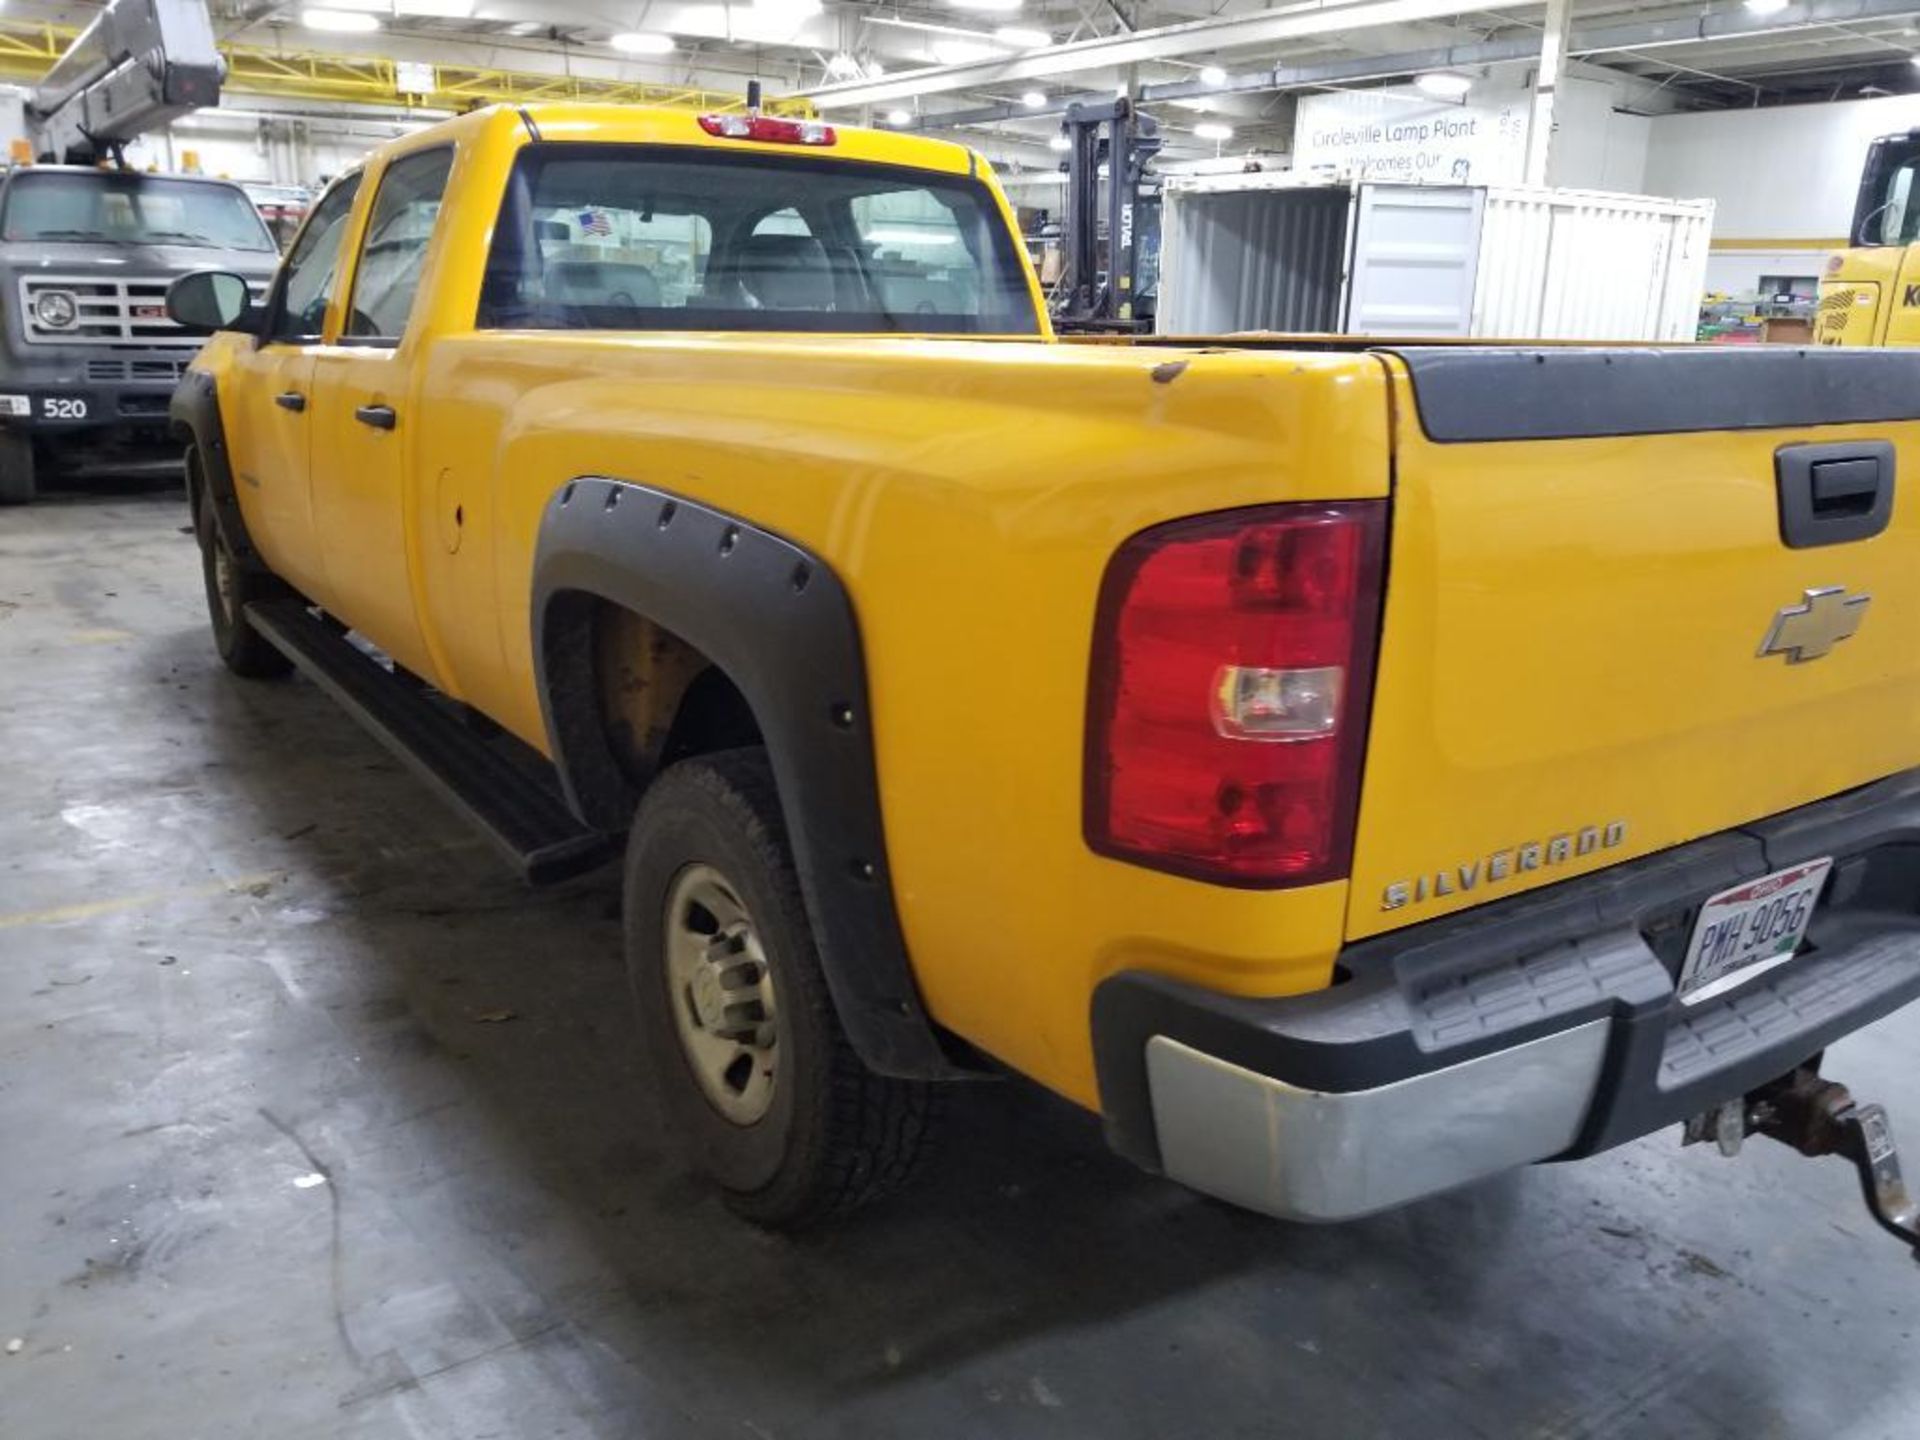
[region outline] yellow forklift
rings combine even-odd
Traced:
[[[1920,221],[1920,129],[1875,139],[1868,151],[1846,248],[1830,257],[1820,284],[1814,327],[1814,341],[1827,345],[1920,345]]]

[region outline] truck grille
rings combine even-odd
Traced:
[[[85,376],[88,381],[108,384],[147,380],[177,382],[184,374],[188,361],[184,359],[144,359],[96,358],[85,361]]]
[[[124,347],[198,349],[204,337],[185,333],[165,315],[165,298],[171,277],[136,278],[35,274],[19,280],[22,334],[27,343],[70,345],[106,345]],[[66,298],[49,302],[49,309],[73,316],[66,324],[46,324],[41,317],[41,299],[56,292]],[[264,298],[265,284],[249,281],[256,303]]]

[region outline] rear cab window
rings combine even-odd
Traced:
[[[480,328],[1035,335],[1040,325],[1023,266],[991,192],[977,179],[867,163],[650,145],[539,142],[523,148],[510,181],[487,265],[477,323]]]

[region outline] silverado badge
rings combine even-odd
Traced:
[[[1866,594],[1848,595],[1844,587],[1831,586],[1804,590],[1802,602],[1778,610],[1760,648],[1758,656],[1785,655],[1790,665],[1825,656],[1837,643],[1854,635],[1861,624],[1872,596]]]

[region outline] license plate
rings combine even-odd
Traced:
[[[70,396],[45,396],[42,401],[42,417],[48,420],[81,420],[86,418],[89,412],[88,402],[84,397]]]
[[[1802,943],[1817,899],[1833,862],[1828,857],[1778,871],[1711,896],[1702,906],[1679,977],[1678,994],[1683,1003],[1697,1003],[1757,975],[1762,970],[1790,959]]]

